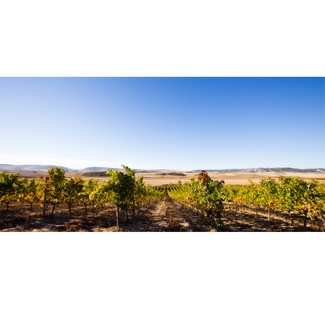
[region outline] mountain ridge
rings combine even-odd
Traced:
[[[315,172],[325,173],[325,168],[313,168],[303,169],[287,167],[266,168],[260,167],[262,168],[256,168],[236,169],[218,169],[220,170],[214,169],[208,169],[205,171],[210,172],[224,172],[222,173],[229,172],[243,172],[258,173],[277,172],[282,173],[289,172],[310,173],[317,173]],[[200,172],[203,170],[193,170],[189,172]]]
[[[0,164],[0,171],[11,172],[27,172],[46,171],[51,168],[57,167],[61,167],[67,172],[101,172],[111,170],[117,170],[122,171],[122,168],[104,167],[89,167],[81,169],[73,169],[66,167],[62,166],[50,165],[26,165]],[[325,168],[311,168],[303,169],[287,167],[283,167],[269,168],[259,167],[261,168],[254,168],[232,169],[206,169],[207,172],[218,172],[223,173],[240,172],[261,173],[276,172],[283,173],[287,172],[314,173],[325,173]],[[137,173],[156,172],[180,172],[179,170],[163,169],[135,169]],[[188,173],[193,172],[197,173],[203,171],[197,169],[195,170],[187,171]]]
[[[18,172],[22,171],[26,172],[43,171],[47,171],[48,169],[57,167],[62,168],[67,172],[74,172],[79,171],[75,169],[71,169],[67,167],[54,165],[20,165],[4,164],[0,164],[0,171],[4,171],[6,172],[11,171],[11,172],[15,171]]]

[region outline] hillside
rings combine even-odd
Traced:
[[[123,168],[105,167],[89,167],[82,169],[73,169],[66,167],[62,166],[48,165],[20,165],[4,164],[0,164],[0,171],[11,172],[31,172],[46,171],[51,168],[57,167],[61,167],[67,172],[105,172],[109,170],[116,170],[123,171]],[[237,169],[207,169],[206,172],[232,173],[236,172],[257,173],[266,173],[270,172],[285,173],[325,173],[325,168],[316,168],[302,169],[286,167],[268,168],[264,168],[259,168]],[[165,169],[136,169],[136,173],[165,173],[165,175],[170,175],[182,172],[182,171],[171,170]],[[201,172],[202,169],[198,170],[186,171],[189,173],[194,173]]]
[[[124,169],[122,168],[106,167],[97,167],[93,166],[95,167],[89,167],[82,169],[78,170],[81,172],[99,172],[111,170],[117,170],[121,171]]]
[[[230,172],[228,173],[236,172],[240,172],[259,173],[265,173],[272,172],[285,173],[289,172],[300,173],[325,173],[325,169],[323,168],[306,169],[302,169],[286,167],[281,167],[277,168],[260,168],[240,169],[232,169],[206,170],[208,172],[218,172],[225,173]],[[194,170],[190,172],[201,172],[201,170]]]
[[[69,172],[77,172],[77,170],[71,169],[67,167],[62,166],[50,165],[18,165],[4,164],[0,164],[0,171],[11,172],[29,172],[46,171],[51,168],[59,167],[63,168],[64,171]]]

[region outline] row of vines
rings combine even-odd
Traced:
[[[15,174],[0,172],[0,202],[5,203],[7,211],[9,210],[9,205],[13,203],[26,203],[30,205],[30,210],[32,210],[33,204],[49,204],[52,206],[51,215],[53,215],[56,206],[67,205],[71,215],[71,208],[74,203],[83,203],[86,211],[88,205],[97,206],[106,203],[111,203],[116,206],[117,222],[117,227],[121,210],[125,214],[128,221],[128,211],[132,211],[133,215],[143,207],[149,204],[153,201],[160,200],[164,193],[143,182],[143,177],[136,179],[135,175],[135,171],[123,165],[124,172],[113,170],[107,172],[110,177],[108,181],[103,184],[99,184],[99,181],[91,179],[87,181],[83,179],[74,177],[66,178],[64,169],[60,168],[49,169],[46,179],[40,176],[38,179],[19,178],[19,173]]]
[[[262,179],[258,184],[250,181],[249,186],[224,186],[224,181],[213,181],[206,171],[202,171],[187,182],[168,191],[170,197],[183,203],[202,214],[214,228],[219,228],[223,226],[221,219],[224,208],[223,202],[231,202],[242,205],[251,206],[267,210],[269,219],[272,213],[284,213],[294,215],[303,218],[305,227],[308,220],[321,220],[324,224],[325,220],[325,185],[314,181],[308,182],[304,180],[292,177],[281,177],[277,180],[270,178]]]
[[[267,178],[262,180],[257,184],[250,181],[249,186],[235,187],[228,187],[226,191],[226,199],[235,203],[235,204],[250,205],[256,208],[263,208],[267,210],[269,220],[271,214],[282,213],[293,215],[303,218],[305,227],[308,220],[320,220],[324,221],[325,207],[325,184],[320,184],[316,181],[312,181],[308,182],[304,180],[292,177],[280,177],[277,181],[271,178]]]
[[[80,178],[66,178],[64,170],[60,168],[49,169],[47,178],[31,179],[19,178],[19,173],[15,174],[0,172],[0,202],[6,204],[8,210],[11,203],[28,203],[32,211],[33,204],[48,204],[52,206],[51,215],[53,215],[56,206],[64,205],[68,206],[70,215],[72,205],[76,203],[83,203],[86,211],[88,205],[97,206],[106,203],[113,203],[116,207],[117,227],[121,210],[128,220],[128,211],[132,211],[133,215],[143,207],[148,205],[153,201],[162,199],[166,193],[172,198],[195,210],[207,220],[212,227],[220,230],[225,229],[221,219],[224,211],[224,202],[232,202],[237,205],[250,206],[267,210],[269,218],[273,214],[278,212],[303,217],[305,227],[308,220],[322,220],[325,224],[325,185],[314,181],[308,182],[304,180],[292,177],[281,177],[277,180],[270,178],[263,179],[258,184],[251,181],[248,186],[225,186],[223,181],[213,181],[205,170],[197,174],[187,182],[155,187],[145,184],[142,177],[136,179],[134,170],[123,165],[124,172],[111,170],[106,173],[111,176],[106,183],[100,185],[98,180],[91,179],[87,181]]]
[[[213,181],[205,170],[198,174],[182,185],[169,189],[168,193],[171,198],[188,205],[202,215],[210,224],[213,228],[221,230],[224,228],[221,218],[223,211],[223,203],[225,196],[223,181]]]

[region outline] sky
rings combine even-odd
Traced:
[[[0,137],[1,141],[0,164],[49,164],[81,169],[92,166],[119,167],[123,164],[132,168],[185,170],[270,167],[325,168],[325,95],[324,78],[252,77],[184,77],[161,78],[157,77],[128,77],[38,78],[0,77],[0,112],[1,120]]]

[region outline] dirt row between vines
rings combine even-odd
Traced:
[[[116,208],[110,204],[106,204],[102,207],[85,210],[84,206],[76,205],[72,207],[72,215],[68,215],[68,208],[64,206],[55,209],[53,216],[50,216],[50,207],[47,207],[44,219],[41,205],[35,205],[32,212],[27,205],[20,204],[10,206],[9,212],[5,211],[4,207],[1,207],[0,228],[0,232],[81,232],[112,232],[116,231],[125,232],[166,232],[175,231],[180,232],[203,231],[210,231],[210,227],[196,216],[194,212],[188,210],[170,199],[164,199],[144,208],[140,212],[136,212],[134,217],[129,210],[128,221],[126,223],[126,216],[122,214],[120,219],[119,230],[116,226]]]
[[[118,230],[116,226],[116,214],[115,207],[111,204],[106,204],[102,207],[88,208],[86,212],[84,205],[74,205],[72,209],[72,215],[68,215],[68,208],[64,206],[56,208],[52,217],[50,215],[50,206],[47,207],[45,219],[43,218],[41,205],[36,205],[30,213],[28,205],[19,204],[10,206],[10,211],[7,213],[4,206],[0,207],[1,214],[0,221],[0,232],[115,232]],[[119,230],[121,232],[207,232],[214,231],[204,219],[186,206],[170,198],[166,195],[161,201],[155,202],[144,208],[134,216],[129,212],[129,222],[126,222],[126,217],[122,215]],[[318,229],[310,227],[304,228],[299,224],[292,224],[284,220],[272,219],[270,221],[264,213],[258,214],[248,211],[239,211],[225,206],[225,211],[221,219],[225,225],[227,231],[236,232],[284,231],[288,232],[299,231],[319,231]]]

